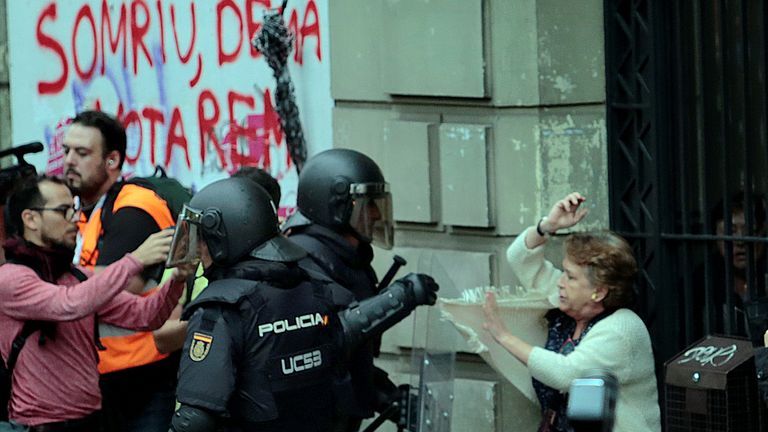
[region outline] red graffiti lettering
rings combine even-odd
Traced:
[[[241,67],[240,62],[261,58],[261,54],[249,48],[243,48],[262,27],[261,16],[277,2],[270,0],[217,0],[211,4],[192,1],[184,2],[164,0],[101,0],[79,1],[74,7],[63,1],[47,0],[39,13],[36,25],[36,47],[49,65],[36,79],[39,94],[62,94],[69,83],[69,67],[74,72],[72,89],[76,103],[81,101],[109,111],[109,105],[117,96],[117,114],[129,133],[128,164],[165,164],[192,169],[189,146],[200,146],[199,155],[192,155],[202,166],[202,175],[212,170],[233,171],[242,166],[278,167],[282,173],[291,168],[292,162],[284,146],[284,137],[269,87],[262,90],[264,81],[270,77],[259,78],[256,92],[235,83],[225,83],[219,94],[207,87],[206,80],[232,79],[230,71]],[[301,8],[284,11],[289,27],[297,38],[292,56],[295,64],[303,64],[305,59],[322,61],[321,28],[317,0],[305,0]],[[189,87],[202,86],[197,92],[197,119],[193,111],[184,118],[177,80],[184,86],[189,78]],[[216,19],[217,42],[196,44],[198,32],[203,38]],[[196,4],[205,4],[209,10],[216,4],[216,14],[201,15],[201,26],[197,26]],[[69,12],[63,20],[57,5],[66,3]],[[98,75],[106,75],[110,76],[96,85],[87,84]],[[214,70],[202,73],[204,59]],[[172,58],[168,69],[162,65],[176,53],[178,62]],[[234,69],[222,67],[228,63],[239,63]],[[158,100],[159,104],[145,105],[147,100]],[[208,47],[218,52],[205,52]],[[193,135],[186,136],[187,127]],[[199,143],[193,138],[199,134]],[[166,48],[166,43],[176,48]]]
[[[138,76],[141,62],[153,68],[155,62],[165,63],[167,59],[167,42],[175,45],[175,52],[183,65],[194,64],[195,71],[190,75],[189,86],[194,88],[203,77],[203,52],[199,51],[197,43],[198,28],[195,2],[189,2],[188,26],[176,20],[179,4],[165,0],[100,0],[100,11],[96,12],[90,2],[85,2],[78,8],[73,21],[66,39],[44,29],[49,21],[57,23],[57,2],[51,1],[42,9],[37,21],[36,40],[39,47],[58,57],[60,73],[53,80],[38,80],[38,93],[43,94],[59,94],[68,83],[70,65],[80,81],[90,81],[95,74],[105,75],[111,58],[119,59],[122,49],[122,69],[131,68],[134,76]],[[216,57],[218,66],[241,61],[244,51],[243,44],[248,42],[250,58],[258,59],[262,55],[251,47],[249,42],[261,28],[260,14],[272,7],[273,0],[216,0]],[[305,8],[289,10],[289,28],[296,37],[293,56],[295,63],[304,64],[303,52],[306,47],[321,62],[322,54],[319,14],[316,0],[307,0]],[[71,45],[72,59],[69,59],[62,40]],[[150,52],[150,41],[157,44],[158,53]],[[306,46],[311,39],[315,39],[314,46]],[[170,11],[170,23],[164,22]],[[165,40],[173,32],[173,41]],[[86,40],[93,40],[93,46],[88,46]],[[91,51],[92,57],[88,57],[85,51]]]
[[[118,115],[125,128],[127,133],[131,133],[132,128],[138,128],[138,134],[137,147],[135,155],[131,155],[126,152],[126,162],[131,165],[135,164],[138,160],[142,150],[143,134],[143,130],[140,116],[135,110],[131,110],[122,116]],[[120,104],[121,110],[122,108],[122,104]]]
[[[133,69],[134,75],[138,75],[138,60],[139,48],[143,53],[150,67],[152,67],[153,63],[149,52],[144,42],[144,38],[149,30],[151,18],[150,17],[149,8],[144,0],[133,0],[131,7],[131,30],[132,42],[133,64]],[[139,21],[138,17],[140,8],[144,16],[143,22]]]
[[[307,37],[314,36],[316,39],[316,43],[315,54],[319,62],[322,60],[319,20],[317,7],[314,0],[309,0],[307,4],[300,34],[301,44],[298,51],[301,51],[300,58],[302,58],[298,63],[303,64],[303,50]],[[310,15],[312,15],[312,21],[309,20]]]
[[[125,108],[122,102],[118,102],[118,107],[116,112],[116,116],[118,120],[122,122],[123,121],[123,117],[125,112]]]
[[[156,7],[157,9],[160,27],[160,45],[161,49],[162,61],[164,63],[166,62],[165,39],[165,25],[163,17],[162,0],[156,0]]]
[[[218,102],[216,98],[211,90],[205,89],[201,93],[198,99],[198,119],[200,142],[200,151],[201,161],[206,161],[206,147],[209,141],[213,144],[222,166],[226,168],[227,164],[223,150],[215,132],[215,129],[220,117],[220,110]],[[206,105],[210,106],[212,113],[207,115]]]
[[[104,75],[106,66],[105,55],[106,49],[105,40],[108,40],[111,53],[116,54],[120,43],[122,39],[122,51],[123,67],[127,67],[127,48],[126,25],[126,8],[125,4],[121,4],[117,27],[117,31],[115,37],[113,38],[111,18],[109,8],[106,0],[102,0],[101,11],[101,74]]]
[[[186,53],[182,54],[179,42],[178,31],[176,24],[176,15],[175,8],[172,3],[170,7],[171,21],[177,53],[182,63],[185,64],[189,61],[195,45],[197,32],[195,3],[190,3],[190,11],[191,19],[190,17],[191,31],[190,42],[189,47]]]
[[[57,40],[47,34],[43,33],[42,26],[47,19],[56,20],[57,11],[55,1],[46,6],[43,10],[38,18],[36,29],[36,38],[39,45],[54,52],[59,59],[61,64],[61,73],[57,79],[53,81],[38,81],[38,94],[55,94],[63,90],[68,79],[68,74],[69,70],[66,55],[62,46]]]
[[[264,128],[264,114],[251,114],[246,117],[246,126],[255,132],[253,139],[248,139],[248,146],[250,159],[258,162],[264,158],[264,162],[265,166],[268,166],[270,162],[269,147],[269,141],[264,139],[264,134],[259,134],[258,131]]]
[[[178,146],[183,150],[187,167],[187,168],[191,169],[191,163],[188,148],[188,143],[185,132],[180,110],[178,107],[174,107],[172,114],[171,122],[168,131],[165,162],[165,166],[169,167],[174,146]]]
[[[218,63],[220,66],[226,63],[235,62],[240,52],[243,42],[243,22],[240,10],[233,0],[221,0],[217,6],[217,29]],[[232,13],[236,16],[238,25],[238,35],[236,48],[233,51],[225,52],[223,44],[224,44],[224,34],[223,30],[224,24],[224,13],[225,9],[230,9]],[[227,25],[227,29],[233,26]]]
[[[190,80],[189,85],[190,87],[194,87],[198,82],[202,74],[202,54],[198,53],[197,69],[195,74],[193,78]]]
[[[281,128],[278,115],[274,109],[271,98],[271,94],[268,88],[264,94],[264,98],[263,102],[264,106],[264,139],[268,144],[270,136],[274,137],[274,141],[279,147],[283,140],[283,132]],[[289,155],[288,158],[290,160]]]
[[[230,144],[231,158],[233,165],[242,165],[248,161],[248,156],[243,157],[240,153],[237,144],[239,139],[242,137],[248,140],[255,140],[256,136],[256,131],[247,126],[243,127],[238,124],[235,114],[235,105],[239,103],[244,104],[252,110],[255,108],[255,100],[253,96],[240,93],[231,90],[228,94],[228,104],[230,131],[227,134],[224,141]]]
[[[235,104],[241,103],[245,105],[252,110],[255,109],[255,100],[253,96],[236,92],[237,91],[230,91],[228,94],[228,108],[229,120],[231,124],[236,124],[236,119],[234,111],[235,109]]]
[[[294,8],[290,14],[288,25],[290,32],[295,35],[300,35],[300,31],[298,23],[298,13]],[[301,50],[300,46],[301,42],[300,36],[294,43],[295,47],[294,52],[294,61],[301,65],[302,59],[300,55]]]
[[[297,9],[292,10],[289,18],[288,27],[293,34],[296,35],[296,39],[294,49],[294,60],[297,64],[302,65],[304,48],[307,38],[312,37],[316,39],[315,55],[320,62],[322,60],[321,41],[318,10],[314,0],[309,0],[306,6],[301,26],[299,26],[299,18]]]
[[[71,41],[72,45],[72,50],[73,64],[76,72],[80,79],[86,81],[91,78],[97,65],[98,57],[97,31],[95,22],[91,8],[87,3],[78,10],[76,17]],[[91,64],[85,72],[81,67],[78,57],[77,38],[81,22],[85,19],[90,23],[92,35],[91,39],[93,42],[93,51]]]
[[[156,164],[156,124],[164,124],[165,120],[165,117],[162,111],[151,107],[145,107],[142,111],[142,116],[149,121],[150,130],[150,161],[153,166]]]

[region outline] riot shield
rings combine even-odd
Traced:
[[[551,306],[545,296],[535,293],[530,293],[520,288],[498,287],[487,286],[465,289],[458,298],[439,298],[438,303],[444,318],[451,322],[462,336],[467,351],[477,354],[511,384],[514,390],[507,393],[507,402],[502,409],[506,413],[505,418],[512,423],[504,425],[513,430],[532,430],[540,420],[538,403],[532,386],[530,374],[526,366],[515,358],[499,344],[495,342],[488,332],[483,328],[484,316],[482,308],[485,301],[485,292],[490,291],[495,292],[498,305],[507,327],[514,330],[516,334],[533,345],[543,346],[547,334],[542,316]]]
[[[412,356],[413,369],[419,373],[411,376],[419,382],[411,382],[412,389],[416,389],[416,398],[411,398],[418,403],[417,407],[408,411],[410,417],[407,424],[416,426],[411,430],[415,432],[446,432],[451,430],[451,420],[453,411],[454,393],[454,371],[456,351],[435,343],[433,337],[430,333],[443,327],[448,323],[440,319],[440,312],[435,309],[429,309],[426,314],[426,325],[425,346],[419,349],[414,349]],[[417,326],[414,326],[414,331],[418,331]],[[448,327],[444,330],[453,330]]]
[[[412,368],[411,396],[409,400],[411,407],[407,412],[409,417],[407,423],[411,432],[447,432],[451,430],[454,396],[454,375],[456,354],[459,348],[460,337],[448,322],[442,318],[440,310],[435,307],[419,309],[413,326],[413,335],[414,347],[411,360]],[[420,256],[418,266],[419,271],[432,275],[441,285],[441,290],[450,292],[454,289],[452,280],[438,260],[431,253]]]
[[[457,385],[455,361],[458,353],[477,354],[510,383],[503,383],[505,398],[504,412],[506,417],[514,419],[508,426],[514,430],[529,430],[540,421],[540,413],[527,368],[491,339],[490,335],[482,328],[483,320],[482,306],[486,290],[496,291],[499,307],[504,310],[506,323],[532,344],[543,345],[547,333],[541,317],[551,306],[545,296],[518,289],[489,287],[489,275],[468,273],[462,261],[473,260],[476,267],[488,258],[481,254],[470,256],[439,250],[399,248],[397,252],[407,259],[410,264],[407,270],[429,274],[440,284],[438,305],[434,307],[420,307],[407,319],[412,321],[403,328],[406,337],[410,337],[412,350],[407,383],[396,408],[399,412],[398,431],[420,432],[435,431],[467,430],[467,411],[462,411],[460,416],[453,417],[454,412],[476,406],[475,401],[468,399],[468,393],[457,393],[457,386],[473,386],[461,380]],[[382,264],[389,261],[390,257],[386,252],[376,252]],[[369,431],[381,425],[382,421],[375,423]]]

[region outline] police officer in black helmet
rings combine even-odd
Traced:
[[[185,310],[183,317],[190,321],[179,372],[177,398],[181,405],[173,419],[171,431],[178,432],[229,431],[330,431],[336,398],[330,384],[345,372],[339,366],[347,352],[362,343],[368,334],[379,332],[401,319],[407,309],[419,304],[434,304],[437,285],[431,280],[413,274],[394,283],[382,296],[398,300],[404,307],[383,313],[376,297],[343,310],[338,307],[337,287],[311,278],[296,262],[306,257],[304,250],[279,234],[276,211],[266,191],[249,179],[231,178],[212,183],[198,192],[180,214],[172,247],[170,265],[201,259],[209,285]]]
[[[283,227],[289,238],[308,251],[310,262],[304,266],[316,269],[352,292],[356,301],[366,300],[377,294],[377,277],[371,265],[373,257],[372,243],[384,249],[390,249],[393,243],[392,210],[389,186],[377,164],[364,154],[348,149],[332,149],[318,154],[309,159],[300,174],[297,201],[298,211],[287,220]],[[386,409],[397,395],[397,388],[387,377],[387,373],[373,366],[373,357],[378,354],[379,338],[359,348],[350,360],[348,367],[351,373],[354,399],[340,401],[334,430],[350,432],[358,430],[362,420]],[[401,314],[406,317],[413,308]]]

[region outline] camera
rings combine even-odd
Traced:
[[[0,158],[8,156],[15,156],[17,160],[17,164],[0,170],[0,205],[4,205],[8,197],[16,185],[26,179],[35,177],[37,174],[35,167],[24,159],[24,155],[41,151],[45,148],[41,142],[32,142],[0,151]]]
[[[575,432],[609,432],[613,430],[616,402],[618,394],[618,383],[616,377],[612,373],[602,370],[594,370],[587,373],[584,377],[573,380],[569,389],[567,412],[568,421]]]

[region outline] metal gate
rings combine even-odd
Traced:
[[[768,191],[768,156],[766,94],[766,48],[768,7],[763,0],[703,1],[673,0],[605,0],[607,115],[611,212],[611,227],[631,241],[641,268],[639,311],[649,325],[658,365],[707,333],[740,334],[758,341],[765,330],[764,305],[768,258],[765,252],[765,196]]]

